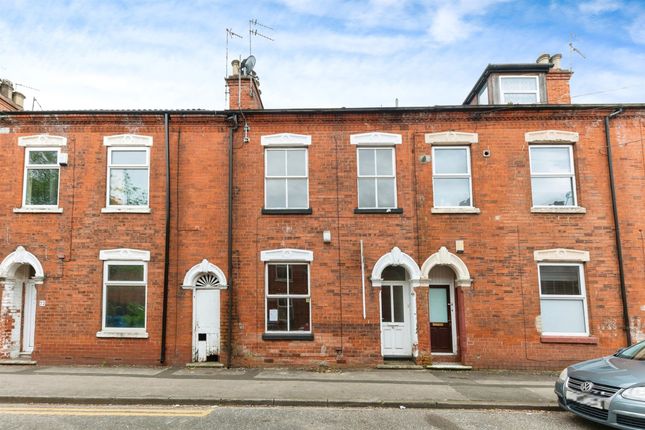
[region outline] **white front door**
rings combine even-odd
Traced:
[[[34,346],[35,325],[36,303],[36,290],[34,282],[30,281],[26,281],[24,284],[23,315],[22,347],[22,352],[30,353],[33,352]]]
[[[219,355],[220,343],[220,291],[217,289],[195,289],[193,296],[193,360],[199,362],[208,361],[210,357]]]
[[[412,355],[411,317],[410,310],[410,286],[405,282],[393,283],[381,286],[381,343],[383,356],[391,356],[408,357]]]

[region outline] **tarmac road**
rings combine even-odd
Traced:
[[[607,428],[584,420],[566,412],[552,411],[480,410],[446,409],[424,409],[301,407],[228,407],[206,406],[141,406],[25,404],[0,404],[0,428],[5,429],[112,429],[116,428],[157,429],[234,429],[238,430],[273,429],[279,430],[300,429],[398,429],[477,430],[518,429],[526,430],[603,429]]]

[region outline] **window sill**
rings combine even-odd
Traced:
[[[268,341],[277,340],[290,340],[309,341],[313,341],[315,336],[311,333],[263,333],[262,338],[264,340],[270,340]]]
[[[431,213],[436,214],[478,214],[481,212],[479,208],[473,207],[431,207]]]
[[[149,208],[129,208],[125,207],[121,208],[113,207],[109,207],[107,208],[103,208],[101,209],[101,213],[139,213],[144,214],[151,213],[151,209]]]
[[[598,338],[594,336],[564,336],[542,335],[540,338],[541,343],[569,344],[591,344],[595,345],[598,344]]]
[[[103,330],[96,333],[96,338],[149,338],[148,334],[145,330],[137,331],[117,331]]]
[[[262,215],[312,215],[312,208],[302,209],[268,209],[262,208]]]
[[[400,208],[389,208],[385,209],[379,208],[355,208],[354,210],[354,214],[402,214],[404,209]]]
[[[13,213],[63,213],[63,208],[44,208],[26,207],[23,207],[19,208],[15,208],[13,209]]]
[[[577,206],[559,206],[539,207],[531,207],[531,213],[561,213],[578,214],[582,214],[586,213],[586,208]]]

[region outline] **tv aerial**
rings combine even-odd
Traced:
[[[258,19],[250,19],[249,22],[249,55],[252,56],[252,40],[253,36],[257,36],[261,37],[270,41],[274,41],[274,39],[258,31],[258,27],[260,27],[274,32],[273,28],[258,22]]]

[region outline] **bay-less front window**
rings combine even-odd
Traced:
[[[583,268],[581,264],[541,264],[538,267],[539,273],[542,334],[553,335],[589,335],[588,329],[586,297]]]
[[[396,190],[396,184],[394,148],[358,148],[358,204],[360,209],[388,209],[397,207]]]
[[[311,332],[311,316],[309,278],[309,264],[302,264],[289,263],[285,264],[266,264],[266,332]]]
[[[104,270],[103,315],[103,329],[144,329],[146,325],[146,295],[147,265],[142,262],[106,262]]]
[[[534,104],[540,102],[539,95],[538,76],[501,76],[499,80],[500,86],[500,97],[503,104],[513,103],[516,104]]]
[[[468,147],[433,147],[433,187],[434,207],[473,207],[472,196],[471,177],[470,156]]]
[[[530,163],[533,206],[577,206],[575,186],[575,179],[573,159],[573,151],[571,145],[549,146],[529,146],[530,156]]]
[[[307,149],[303,148],[265,149],[265,209],[308,209],[309,205],[308,198],[308,180]]]
[[[108,178],[107,207],[134,207],[147,208],[149,204],[149,152],[148,148],[108,148]]]
[[[23,207],[58,207],[59,179],[60,169],[58,159],[59,149],[48,149],[44,148],[32,149],[28,148],[26,151]]]

